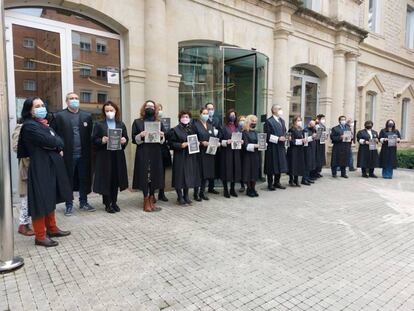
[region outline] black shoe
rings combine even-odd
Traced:
[[[364,178],[368,178],[369,176],[366,174],[362,174],[363,179]]]
[[[184,198],[177,198],[177,204],[180,205],[186,205],[186,200],[185,202]]]
[[[206,200],[206,201],[210,199],[205,195],[205,194],[203,191],[201,194],[200,192],[200,197],[202,200]]]
[[[218,191],[214,189],[210,189],[209,188],[208,193],[217,194],[215,195],[219,194],[219,191]]]
[[[267,187],[269,191],[274,191],[277,189],[272,185],[268,185],[268,187]]]
[[[165,202],[168,202],[168,199],[165,195],[164,190],[159,190],[158,196],[158,200]]]
[[[379,178],[374,174],[369,174],[369,177],[374,178]]]
[[[253,189],[248,188],[246,191],[246,195],[250,197],[255,197],[255,195],[253,191],[251,190]]]
[[[304,185],[310,186],[311,184],[306,180],[302,180],[301,184]]]
[[[337,175],[335,174],[332,175],[333,178],[337,178]]]
[[[279,183],[277,183],[273,185],[275,188],[280,189],[285,189],[287,188]]]
[[[355,171],[357,170],[353,167],[351,167],[350,166],[349,171]]]
[[[45,240],[39,240],[35,239],[35,245],[47,247],[54,247],[58,245],[59,244],[58,242],[48,238],[43,239]]]
[[[235,189],[231,189],[230,191],[230,195],[234,197],[238,197],[237,193],[236,193]]]
[[[119,206],[115,203],[114,202],[111,206],[114,211],[116,212],[120,212],[120,210]]]
[[[202,201],[201,197],[198,195],[194,195],[193,198],[195,201],[200,202]]]
[[[105,208],[105,211],[109,213],[116,213],[116,212],[111,206],[107,205]]]
[[[243,185],[241,188],[240,186],[239,192],[241,193],[245,192],[245,188]]]
[[[295,182],[296,187],[300,187],[302,186],[298,183],[300,182]]]
[[[322,178],[323,176],[323,174],[322,176],[319,172],[316,176],[318,178]]]
[[[306,181],[311,184],[314,184],[315,183],[314,180],[310,179],[307,179]]]
[[[224,190],[224,197],[229,198],[230,198],[230,194],[229,194],[228,190]]]
[[[289,186],[293,186],[292,187],[296,185],[294,183],[293,180],[289,180]]]
[[[192,204],[192,202],[189,198],[188,196],[184,196],[183,198],[186,204],[190,204],[188,205]]]
[[[50,232],[47,232],[47,235],[50,237],[63,237],[68,236],[72,233],[70,231],[66,231],[60,230],[59,231],[54,233]]]
[[[254,189],[253,188],[253,193],[254,197],[258,197],[259,196],[258,192]]]
[[[342,178],[346,178],[347,180],[348,176],[346,174],[345,175],[341,175]]]

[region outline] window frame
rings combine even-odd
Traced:
[[[365,111],[364,122],[369,120],[375,123],[376,111],[377,102],[377,98],[378,94],[375,92],[370,90],[366,92],[365,101]],[[371,118],[367,118],[367,104],[368,100],[367,100],[370,96],[372,97],[371,106],[371,110],[369,114],[371,115]]]
[[[404,46],[408,49],[414,49],[414,7],[408,4],[407,6],[406,15],[405,34],[405,39]]]
[[[402,100],[401,109],[401,127],[400,129],[401,139],[406,140],[408,136],[409,110],[410,103],[412,102],[410,98],[406,97],[405,96]]]
[[[381,30],[380,24],[381,20],[381,0],[373,0],[368,0],[367,3],[368,3],[367,12],[367,29],[372,33],[380,34]],[[371,1],[372,1],[373,5],[373,16],[374,14],[373,23],[373,27],[371,28],[369,23],[370,17],[370,7]]]
[[[34,38],[26,37],[23,38],[23,43],[22,43],[24,48],[33,49],[35,49],[36,45],[36,42]],[[31,42],[34,44],[30,45],[24,44],[27,42]]]
[[[29,79],[24,79],[23,82],[23,90],[26,91],[34,92],[37,91],[37,85],[35,80]],[[25,86],[27,86],[29,82],[30,82],[32,86],[33,84],[33,88],[29,88]]]

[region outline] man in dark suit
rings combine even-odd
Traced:
[[[92,118],[90,113],[80,109],[80,102],[77,94],[73,92],[67,94],[66,99],[67,108],[54,114],[51,126],[64,141],[64,150],[63,148],[65,166],[70,180],[72,184],[73,191],[79,191],[79,195],[80,209],[91,212],[96,210],[87,202],[87,196],[91,191],[91,146]],[[73,201],[66,201],[65,216],[71,216],[73,212]]]
[[[349,166],[349,157],[351,140],[352,138],[351,129],[347,123],[345,116],[340,116],[338,120],[340,124],[332,128],[330,136],[333,144],[331,162],[331,166],[332,176],[335,177],[337,176],[337,168],[340,167],[341,177],[348,178],[346,174],[346,167]]]
[[[209,118],[206,122],[212,124],[214,130],[214,136],[218,136],[217,135],[222,126],[222,122],[219,116],[215,115],[215,108],[213,104],[211,103],[204,104],[206,109],[207,109],[209,114]],[[219,192],[218,191],[214,189],[214,179],[210,179],[209,181],[208,188],[208,192],[211,193],[215,194],[219,194]],[[219,155],[219,151],[218,149],[216,156],[216,161],[215,165],[216,171],[216,179],[219,175],[220,168],[219,165],[219,161],[220,157]]]

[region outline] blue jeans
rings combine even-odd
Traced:
[[[388,165],[387,167],[382,169],[382,174],[383,178],[390,179],[392,179],[393,175],[393,169],[392,165]]]
[[[85,188],[84,189],[86,177],[85,163],[81,156],[74,156],[73,159],[73,179],[78,178],[77,182],[79,185],[79,198],[80,206],[86,205],[87,201],[87,196]],[[66,203],[66,207],[72,208],[73,206],[73,201],[67,201]],[[73,183],[75,183],[75,180],[73,180]]]

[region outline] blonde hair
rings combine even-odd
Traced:
[[[245,120],[245,124],[244,125],[243,130],[249,131],[250,130],[250,126],[253,121],[256,120],[257,122],[257,117],[254,115],[248,115]]]

